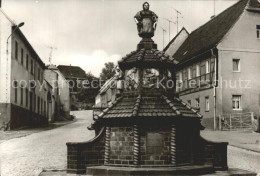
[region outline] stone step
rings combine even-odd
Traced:
[[[248,171],[237,169],[231,168],[226,171],[215,171],[214,173],[206,174],[196,174],[191,172],[191,173],[185,175],[181,174],[178,174],[178,176],[199,176],[256,176],[256,173],[253,173]],[[78,174],[69,174],[65,172],[67,171],[44,171],[38,176],[79,176]],[[141,173],[137,176],[154,176],[155,172],[154,173],[150,173],[150,170],[154,168],[146,168],[146,174],[142,175],[144,173]],[[100,173],[102,172],[97,173],[96,171],[96,173],[84,175],[84,176],[97,176],[98,173],[98,176],[109,176],[105,173],[107,172]],[[124,176],[128,173],[124,172],[122,176]],[[172,175],[176,175],[177,173],[173,174],[169,174],[172,176]],[[122,173],[119,173],[116,175],[120,174]],[[83,176],[83,173],[82,175],[81,176]],[[162,175],[165,176],[167,175]]]
[[[149,176],[147,175],[156,176],[163,176],[182,175],[182,176],[189,175],[200,175],[212,173],[214,172],[214,170],[212,166],[190,166],[170,167],[164,167],[142,168],[121,167],[105,166],[95,166],[93,167],[88,167],[87,170],[87,174],[95,176]]]

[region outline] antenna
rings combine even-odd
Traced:
[[[214,17],[216,13],[215,9],[216,11],[215,6],[215,0],[213,0],[214,2]]]
[[[165,20],[169,22],[169,43],[170,41],[170,37],[171,39],[170,32],[171,34],[170,26],[171,22],[172,23],[176,24],[176,22],[174,22],[166,18],[164,18]]]
[[[172,7],[176,12],[177,14],[177,22],[176,20],[177,24],[177,34],[179,32],[178,29],[179,19],[179,15],[181,15],[181,13],[181,12]],[[180,18],[182,18],[184,17],[180,16]]]
[[[165,29],[160,26],[160,27],[163,31],[163,50],[164,48],[164,33],[167,31]]]
[[[57,47],[49,46],[45,46],[50,49],[49,60],[50,65],[52,62],[52,54],[54,49],[57,49]]]

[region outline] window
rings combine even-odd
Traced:
[[[34,71],[34,79],[37,79],[37,69],[38,71],[37,66],[35,62]]]
[[[15,94],[14,92],[15,98],[14,102],[15,101],[16,104],[17,102],[18,89],[17,88],[18,84],[16,80],[14,83],[14,88]]]
[[[22,47],[21,50],[21,64],[23,65],[24,62],[23,61],[24,51]]]
[[[240,59],[233,59],[233,71],[235,72],[239,72],[240,70]]]
[[[189,80],[192,79],[192,75],[191,68],[188,68],[188,78]]]
[[[192,106],[191,105],[191,100],[187,100],[188,105]]]
[[[46,101],[44,101],[44,115],[46,118]]]
[[[196,66],[196,75],[197,77],[200,76],[200,65],[198,63]]]
[[[37,111],[39,115],[40,113],[40,97],[38,97],[37,106]]]
[[[38,68],[38,80],[41,81],[41,75],[40,68]]]
[[[210,73],[210,61],[208,59],[206,62],[206,74],[209,73]]]
[[[34,62],[35,61],[31,60],[31,72],[33,75],[34,67]]]
[[[200,107],[200,100],[201,99],[197,98],[195,100],[195,107],[198,108]]]
[[[41,99],[41,115],[43,115],[43,99]]]
[[[28,89],[26,89],[25,95],[26,103],[26,107],[28,107],[28,95],[29,97],[28,93]]]
[[[15,43],[15,59],[18,59],[18,44],[16,40]]]
[[[182,72],[180,72],[179,75],[179,82],[182,82],[183,78],[182,76]]]
[[[36,95],[34,93],[34,112],[36,112]]]
[[[28,71],[29,66],[29,62],[28,64],[29,60],[29,56],[30,55],[26,54],[26,68]]]
[[[20,104],[23,105],[23,88],[22,87],[20,88],[21,92],[21,98],[20,96],[21,100],[20,98]]]
[[[241,95],[233,95],[232,98],[232,108],[235,110],[241,110]]]
[[[210,108],[209,103],[209,97],[205,97],[205,111],[208,112],[209,112]]]
[[[260,39],[260,25],[256,25],[257,39]]]

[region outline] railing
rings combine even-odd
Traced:
[[[228,114],[220,115],[218,121],[219,119],[219,130],[248,130],[253,129],[254,113],[252,112],[247,112],[249,113],[244,113]]]
[[[177,92],[180,92],[193,89],[199,88],[209,85],[213,84],[214,82],[215,81],[213,76],[214,72],[210,72],[212,73],[207,73],[196,77],[188,80],[184,80],[181,82],[177,81]]]

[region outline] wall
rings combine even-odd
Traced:
[[[111,127],[110,146],[110,158],[109,163],[112,165],[133,165],[133,139],[134,141],[133,134],[133,128],[131,127]]]
[[[70,113],[70,95],[69,86],[66,80],[59,70],[52,70],[55,71],[58,75],[58,84],[59,90],[60,102],[60,106],[62,106],[64,113],[64,114],[61,113],[63,112],[60,112],[62,116],[63,115],[66,117],[69,117]]]
[[[0,130],[6,130],[10,129],[11,112],[11,104],[9,103],[0,103]]]
[[[140,128],[140,145],[141,165],[148,165],[146,166],[152,165],[150,166],[157,165],[169,165],[171,164],[170,147],[170,128],[166,126],[163,129],[158,127],[145,127]],[[147,144],[148,142],[147,137],[148,139],[148,133],[156,134],[156,133],[161,135],[163,137],[161,138],[162,146],[158,148],[161,152],[156,151],[152,152],[148,152]]]
[[[252,112],[259,116],[260,114],[260,81],[259,83],[260,71],[259,67],[260,65],[260,39],[257,39],[256,32],[256,25],[259,25],[260,14],[245,11],[242,15],[239,20],[218,46],[219,52],[219,70],[220,76],[223,80],[227,80],[228,86],[223,85],[223,86],[219,88],[219,93],[218,95],[222,96],[220,102],[222,105],[222,114]],[[232,110],[232,95],[242,95],[242,110]],[[240,64],[241,72],[233,72],[232,67],[232,59],[240,59]]]
[[[15,121],[19,118],[24,118],[33,119],[35,114],[47,119],[46,114],[47,108],[44,113],[44,106],[47,107],[47,90],[44,84],[43,77],[43,71],[46,67],[40,64],[37,57],[32,53],[30,48],[18,34],[14,32],[12,41],[11,64],[11,103],[17,107],[23,108],[24,110],[29,111],[31,106],[34,113],[29,113],[25,116],[18,113],[15,118],[16,120],[12,119],[13,122],[16,123]],[[17,101],[15,101],[15,92],[14,81],[17,81],[18,84],[17,89]],[[19,43],[18,44],[18,58],[15,57],[15,42]],[[36,98],[36,102],[34,96],[31,102],[30,100],[30,91]],[[32,89],[31,85],[32,80],[35,84],[35,87]],[[26,68],[26,60],[28,54],[28,68]],[[21,49],[23,49],[23,63],[22,60],[22,54]],[[14,111],[18,110],[20,108],[10,109]],[[26,95],[26,90],[28,90],[28,94],[26,98]],[[26,124],[21,123],[21,126],[25,126]],[[31,72],[31,68],[33,68],[33,72]],[[28,103],[26,105],[26,100],[27,99]],[[15,125],[16,128],[20,125]],[[31,60],[33,62],[31,65]],[[20,121],[22,120],[17,120]]]
[[[5,82],[7,81],[6,80],[10,80],[11,70],[11,38],[9,38],[8,49],[9,52],[8,57],[8,64],[7,61],[6,51],[7,47],[6,44],[8,36],[11,34],[11,27],[12,25],[10,21],[0,12],[0,59],[0,67],[1,65],[0,74],[0,102],[3,103],[10,103],[10,81]],[[8,76],[7,79],[6,78],[6,76]]]
[[[0,32],[1,36],[1,53],[0,70],[1,74],[0,79],[0,103],[11,103],[15,108],[9,108],[11,116],[10,117],[11,122],[15,124],[10,126],[17,127],[31,124],[25,123],[30,121],[26,119],[30,119],[34,118],[33,113],[16,113],[21,112],[29,111],[31,104],[34,104],[34,102],[30,100],[30,92],[34,92],[37,98],[40,97],[40,106],[39,110],[32,108],[33,112],[37,114],[37,116],[44,116],[44,105],[47,101],[47,95],[46,90],[41,88],[43,81],[43,71],[45,67],[41,62],[37,55],[32,51],[32,47],[28,44],[27,39],[24,38],[19,30],[16,30],[8,40],[8,55],[6,53],[6,42],[8,37],[12,32],[12,23],[0,12],[1,22]],[[34,80],[37,82],[35,90],[30,89],[30,81]],[[17,94],[17,101],[15,101],[15,94],[14,81],[18,81]],[[19,43],[18,44],[18,58],[15,57],[15,42]],[[34,71],[35,72],[31,73],[31,60],[33,60],[33,65]],[[21,47],[23,50],[23,63],[21,57]],[[28,68],[26,68],[26,60],[28,54]],[[38,107],[38,101],[36,101],[36,107]],[[26,97],[26,90],[29,91]],[[8,56],[8,64],[7,61],[7,56]],[[38,74],[38,68],[40,72]],[[4,117],[1,116],[1,118],[6,118]],[[15,117],[13,116],[15,113]]]
[[[8,128],[8,122],[9,124],[11,118],[10,109],[11,108],[10,101],[10,89],[7,88],[10,86],[10,81],[5,82],[7,81],[6,80],[10,80],[11,67],[11,55],[9,52],[8,59],[8,63],[7,60],[6,51],[7,47],[6,42],[8,37],[11,33],[11,23],[0,11],[0,68],[0,118],[0,129]],[[8,49],[10,52],[11,50],[11,41],[9,38]],[[9,77],[6,79],[6,75]]]
[[[68,150],[67,157],[67,172],[70,173],[74,173],[81,174],[86,173],[86,167],[91,166],[104,165],[105,142],[105,128],[102,128],[97,136],[91,140],[86,142],[76,143],[67,143],[67,152]]]
[[[51,91],[52,97],[52,103],[51,103],[53,111],[52,116],[54,117],[51,117],[50,121],[56,121],[54,120],[58,119],[60,112],[59,113],[60,101],[59,93],[58,80],[58,73],[49,68],[50,66],[46,69],[44,71],[44,78],[50,85],[51,83],[52,89],[52,93]]]
[[[106,107],[116,99],[116,91],[118,91],[114,88],[110,88],[108,89],[104,92],[102,94],[98,94],[95,99],[96,100],[95,105],[95,107]]]
[[[150,166],[167,165],[171,165],[170,148],[170,127],[159,128],[157,127],[147,127],[143,126],[139,131],[140,137],[140,165]],[[134,142],[133,127],[111,127],[110,146],[110,162],[109,160],[110,165],[114,165],[127,166],[134,164],[133,152],[134,154]],[[148,150],[147,146],[148,140],[148,134],[156,135],[160,135],[161,145],[158,150],[155,146],[155,148]],[[153,143],[153,140],[148,142]],[[179,153],[183,153],[180,150]]]
[[[213,88],[205,90],[204,90],[193,93],[187,94],[185,95],[181,95],[180,97],[183,101],[187,103],[189,99],[190,101],[191,99],[191,105],[192,107],[196,107],[195,104],[195,99],[199,98],[200,102],[200,106],[199,111],[203,116],[203,118],[212,118],[214,115],[214,93]],[[210,107],[208,113],[206,110],[205,97],[209,97],[209,103]]]

